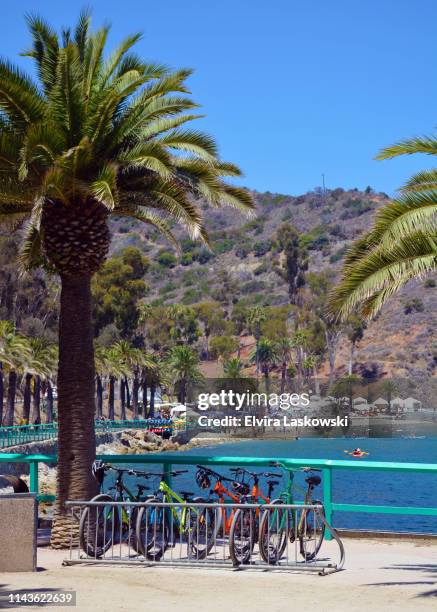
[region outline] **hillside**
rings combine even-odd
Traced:
[[[319,272],[327,267],[339,272],[345,248],[370,225],[375,210],[388,200],[384,193],[375,193],[369,188],[364,192],[339,188],[324,192],[318,190],[297,197],[279,194],[254,192],[257,209],[257,217],[249,221],[237,212],[229,209],[219,210],[203,205],[211,240],[212,252],[189,240],[176,228],[175,233],[182,239],[183,256],[177,259],[170,247],[152,232],[144,236],[134,222],[115,222],[113,228],[112,254],[128,246],[136,246],[142,249],[153,263],[147,277],[150,289],[147,299],[152,305],[177,303],[189,304],[214,299],[232,303],[239,301],[245,304],[279,305],[287,303],[287,289],[283,281],[272,269],[272,242],[279,226],[285,221],[293,224],[302,234],[310,255],[309,271]],[[437,342],[434,335],[436,319],[437,290],[432,280],[413,282],[385,307],[377,319],[369,325],[356,351],[356,364],[377,364],[380,374],[402,376],[415,378],[436,373],[437,359]],[[338,374],[342,373],[347,362],[348,340],[343,338],[340,342],[337,360]]]

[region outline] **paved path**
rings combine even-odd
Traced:
[[[324,577],[316,575],[281,572],[242,571],[205,569],[184,569],[135,567],[83,566],[61,567],[65,552],[41,548],[38,555],[39,572],[32,574],[5,573],[0,576],[0,593],[12,589],[72,589],[77,591],[77,609],[113,612],[145,610],[192,612],[199,609],[211,612],[288,612],[292,610],[298,612],[387,612],[437,610],[437,542],[428,542],[344,539],[346,554],[345,571]],[[65,610],[65,608],[50,607],[49,610]]]

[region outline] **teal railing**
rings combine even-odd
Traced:
[[[16,426],[10,427],[0,427],[0,448],[6,448],[22,444],[56,438],[58,434],[57,422],[45,424]],[[134,429],[163,430],[167,429],[172,430],[172,424],[170,420],[155,418],[157,419],[117,420],[95,420],[95,432],[110,432],[125,429]]]
[[[289,466],[298,468],[308,466],[323,470],[323,502],[328,522],[333,525],[333,513],[338,511],[410,515],[420,515],[437,516],[437,507],[424,507],[369,505],[365,505],[333,502],[333,480],[335,472],[347,470],[357,472],[366,471],[417,474],[433,474],[437,476],[437,464],[366,461],[362,463],[343,460],[264,458],[190,456],[182,454],[114,455],[99,455],[98,458],[106,462],[116,464],[162,464],[164,473],[170,474],[173,465],[186,465],[245,466],[264,467],[269,466],[271,461],[280,461]],[[45,463],[52,464],[56,463],[56,457],[48,455],[29,455],[0,453],[0,473],[2,463],[12,462],[17,463],[28,463],[30,472],[30,491],[39,494],[38,475],[38,463]],[[39,496],[40,500],[52,501],[54,496]]]

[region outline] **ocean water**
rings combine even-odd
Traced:
[[[437,463],[437,438],[415,439],[384,438],[372,439],[335,439],[304,438],[297,440],[252,440],[228,443],[186,451],[184,455],[190,455],[238,457],[270,457],[336,459],[352,459],[344,452],[357,446],[370,453],[367,457],[356,461],[363,462],[367,460],[418,463]],[[437,507],[437,474],[410,474],[383,472],[361,472],[341,470],[333,472],[333,501],[339,503],[428,507]],[[354,529],[367,529],[385,531],[400,531],[420,533],[437,533],[437,517],[335,512],[333,523],[335,527]],[[206,493],[198,488],[194,480],[195,467],[187,466],[189,472],[173,479],[174,490],[187,490],[202,496]],[[304,474],[296,475],[296,485],[304,485]],[[321,485],[313,497],[323,499]],[[230,475],[226,467],[216,470],[226,475]],[[301,499],[297,489],[296,498]],[[274,494],[280,491],[279,486]]]

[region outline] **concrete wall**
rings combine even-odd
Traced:
[[[37,513],[37,504],[34,494],[22,494],[0,495],[0,572],[13,572],[36,571]]]

